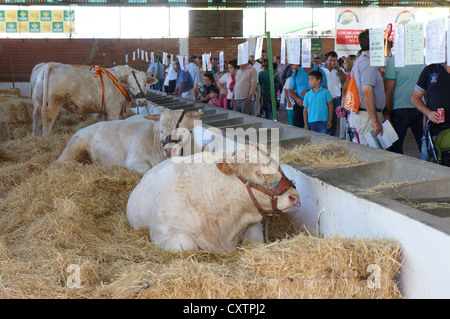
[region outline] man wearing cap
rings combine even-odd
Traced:
[[[175,61],[174,63],[173,61],[173,67],[175,71],[177,74],[177,80],[176,87],[174,93],[175,96],[180,96],[184,98],[193,99],[193,90],[194,82],[189,72],[185,71],[181,69],[179,61]]]
[[[239,69],[236,73],[235,80],[236,83],[233,90],[233,96],[231,102],[231,107],[236,111],[242,112],[250,115],[254,109],[255,97],[255,90],[256,92],[258,74],[255,68],[248,62],[241,65]]]

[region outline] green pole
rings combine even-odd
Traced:
[[[276,104],[276,99],[274,83],[274,79],[273,60],[271,43],[270,32],[266,32],[267,40],[268,57],[269,63],[269,75],[270,81],[271,97],[272,113],[272,117],[274,121],[277,121]]]

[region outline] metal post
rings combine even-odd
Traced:
[[[272,113],[272,117],[274,121],[277,121],[276,104],[276,99],[274,83],[273,59],[271,43],[270,32],[266,32],[267,42],[268,55],[269,63],[269,75],[270,79],[271,99]]]

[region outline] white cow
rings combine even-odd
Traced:
[[[186,143],[191,143],[191,138],[185,138],[168,143],[174,131],[183,130],[188,134],[194,129],[194,123],[203,113],[198,111],[166,110],[160,114],[147,116],[136,115],[126,120],[99,122],[81,129],[71,138],[57,161],[69,161],[74,160],[85,163],[95,164],[99,162],[122,166],[144,173],[173,154],[178,156]]]
[[[42,122],[44,138],[50,134],[55,120],[61,109],[65,108],[69,112],[77,114],[98,113],[102,114],[106,120],[116,120],[123,114],[127,112],[130,106],[130,100],[135,100],[137,105],[145,105],[147,102],[145,97],[147,89],[146,83],[153,84],[158,81],[154,78],[147,78],[145,72],[141,72],[124,65],[107,69],[119,85],[105,73],[86,67],[79,67],[52,62],[40,67],[41,72],[37,74],[36,83],[33,90],[35,109],[33,115],[33,135],[38,135]],[[120,91],[122,86],[124,92]],[[41,112],[38,111],[41,106]]]
[[[127,217],[132,228],[149,227],[151,240],[162,249],[171,251],[194,250],[205,250],[217,253],[233,253],[242,238],[263,242],[263,237],[261,221],[264,214],[278,213],[299,204],[300,197],[292,182],[287,179],[274,161],[268,163],[261,160],[266,154],[253,145],[239,149],[226,163],[222,163],[222,155],[215,155],[209,152],[198,153],[191,156],[190,161],[175,161],[176,158],[169,159],[159,164],[146,173],[131,194],[127,206]],[[259,154],[259,161],[251,160],[256,157],[250,154]]]

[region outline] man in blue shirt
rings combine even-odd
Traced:
[[[158,82],[150,87],[152,89],[161,91],[163,90],[164,78],[164,68],[161,62],[161,58],[159,58],[159,61],[151,63],[150,64],[147,70],[146,74],[154,77],[158,79]]]
[[[319,70],[323,76],[323,80],[320,87],[327,87],[327,79],[324,71],[315,66],[311,69],[312,68],[304,68],[300,66],[291,76],[291,79],[289,89],[289,94],[295,102],[293,109],[294,116],[293,121],[293,125],[299,127],[304,128],[305,125],[303,115],[303,102],[304,96],[311,88],[309,84],[309,72]]]
[[[189,72],[182,70],[178,61],[176,61],[172,64],[174,69],[177,74],[177,82],[176,87],[174,93],[175,96],[180,96],[184,98],[194,99],[193,98],[193,90],[194,82]]]

